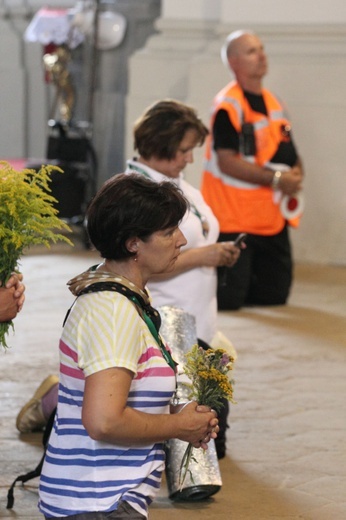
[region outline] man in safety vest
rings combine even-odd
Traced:
[[[288,229],[288,225],[298,226],[302,207],[300,191],[302,187],[303,169],[291,133],[291,126],[281,101],[270,92],[262,87],[262,80],[267,72],[267,59],[262,42],[256,35],[248,31],[235,31],[228,36],[222,50],[223,61],[234,73],[236,80],[230,83],[216,95],[212,108],[211,129],[206,145],[205,169],[202,181],[202,192],[206,202],[210,205],[220,224],[219,241],[233,241],[240,232],[247,232],[246,246],[233,269],[219,268],[218,309],[237,309],[244,305],[278,305],[286,303],[292,282],[292,257]]]

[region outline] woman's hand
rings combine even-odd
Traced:
[[[214,268],[222,266],[232,267],[238,260],[241,250],[247,246],[242,244],[241,248],[235,246],[233,242],[222,242],[200,247],[193,248],[182,251],[175,263],[174,269],[168,273],[152,276],[151,281],[160,281],[173,278],[178,275],[186,272],[192,269],[203,267],[209,267]]]
[[[18,307],[18,311],[19,313],[22,308],[25,300],[25,295],[24,293],[26,288],[24,284],[22,283],[23,277],[24,276],[20,273],[12,273],[11,277],[10,278],[7,282],[5,286],[8,290],[9,289],[13,287],[15,289],[14,293],[14,297],[17,299]]]
[[[201,412],[211,411],[215,414],[213,418],[210,422],[209,424],[211,428],[211,429],[204,439],[200,440],[200,447],[204,449],[208,449],[207,443],[208,444],[209,443],[211,439],[216,439],[220,429],[218,423],[217,415],[215,411],[206,406],[198,405],[196,409],[196,411]]]
[[[202,265],[206,266],[215,267],[223,266],[232,267],[237,261],[239,257],[240,253],[240,248],[235,246],[233,242],[219,242],[214,244],[200,248],[200,252],[202,263]]]
[[[186,430],[179,435],[178,439],[191,443],[196,448],[208,449],[208,444],[212,438],[215,439],[219,430],[218,421],[216,412],[209,407],[205,406],[199,405],[194,401],[190,401],[181,407],[178,413],[179,419],[183,419],[184,429]]]
[[[8,281],[4,287],[0,287],[0,322],[6,322],[11,320],[15,318],[22,308],[24,303],[25,297],[24,293],[25,289],[25,285],[22,283],[23,276],[18,273],[13,273]]]

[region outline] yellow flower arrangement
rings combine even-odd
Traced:
[[[33,245],[42,244],[48,247],[53,243],[61,240],[73,245],[67,237],[57,232],[58,230],[65,231],[71,231],[68,225],[57,216],[58,212],[54,205],[57,201],[51,194],[50,184],[52,172],[57,171],[64,173],[59,167],[50,165],[44,166],[38,171],[30,169],[16,170],[6,161],[0,161],[0,280],[3,287],[13,272],[18,272],[19,261],[25,249]],[[13,330],[13,323],[10,321],[5,323],[0,323],[0,343],[3,347],[7,347],[6,336],[11,326]]]
[[[189,389],[188,399],[195,400],[198,404],[208,406],[219,413],[224,398],[234,403],[233,396],[233,381],[229,378],[228,374],[233,368],[234,358],[222,349],[209,349],[205,350],[197,345],[194,345],[190,351],[186,354],[186,363],[182,370],[189,379],[191,383],[184,383]],[[185,479],[189,470],[189,464],[193,456],[193,446],[189,443],[184,453],[180,467],[179,480],[180,490],[182,490]]]

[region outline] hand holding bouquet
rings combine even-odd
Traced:
[[[190,390],[188,398],[197,401],[198,404],[207,406],[219,412],[224,398],[233,402],[233,381],[229,379],[228,374],[232,369],[234,360],[224,349],[211,349],[205,350],[197,345],[193,345],[191,351],[186,354],[186,363],[183,369],[190,382],[186,384]],[[184,454],[180,467],[179,479],[180,489],[182,489],[188,471],[190,461],[193,457],[193,446],[189,443]]]

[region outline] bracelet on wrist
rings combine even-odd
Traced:
[[[273,190],[278,190],[279,188],[279,186],[280,180],[282,176],[282,172],[278,170],[279,171],[275,171],[272,181],[271,186]]]

